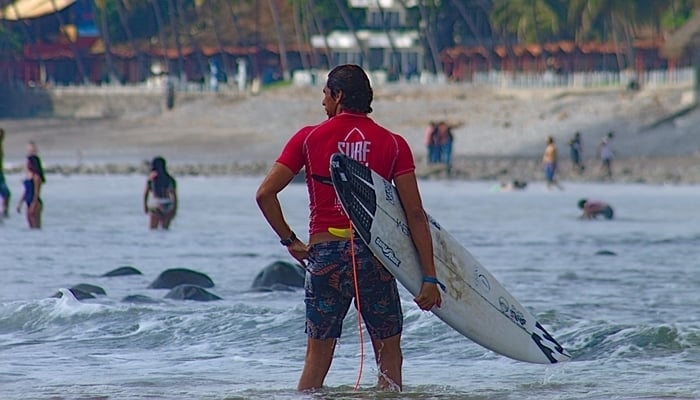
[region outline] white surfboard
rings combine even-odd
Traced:
[[[453,328],[471,340],[495,352],[520,361],[548,364],[571,360],[571,356],[517,300],[460,244],[435,220],[428,215],[433,243],[437,277],[447,288],[442,293],[442,306],[431,311]],[[342,205],[352,221],[354,230],[382,263],[412,295],[418,295],[422,284],[422,273],[415,248],[411,239],[404,213],[394,186],[375,172],[339,152],[331,157],[331,178]]]

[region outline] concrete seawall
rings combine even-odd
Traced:
[[[0,118],[67,118],[86,119],[120,117],[128,114],[137,115],[162,113],[166,108],[166,92],[163,87],[131,86],[90,86],[84,87],[33,88],[17,87],[0,87]],[[213,95],[213,92],[175,92],[174,106]]]

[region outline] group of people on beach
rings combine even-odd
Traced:
[[[25,176],[22,182],[24,192],[17,204],[16,211],[21,214],[23,206],[27,206],[25,214],[28,224],[31,229],[40,229],[42,224],[41,220],[43,208],[43,203],[40,196],[42,187],[46,180],[41,160],[37,153],[38,153],[35,143],[30,141],[27,147],[27,154],[25,168]],[[11,193],[4,175],[4,142],[6,131],[0,126],[0,196],[2,199],[2,218],[9,218],[9,213]]]
[[[426,130],[425,140],[427,151],[427,164],[445,164],[448,174],[450,173],[452,164],[452,152],[454,137],[451,125],[444,121],[431,121]]]
[[[556,178],[558,170],[558,151],[553,137],[549,135],[546,139],[546,143],[542,161],[547,188],[555,187],[563,189]],[[595,200],[581,199],[578,203],[578,207],[582,210],[581,219],[596,219],[599,215],[607,219],[612,219],[614,214],[611,206],[604,202]],[[614,134],[611,130],[601,140],[598,146],[598,155],[601,160],[601,170],[603,178],[612,179],[612,160],[614,153],[612,146]],[[569,146],[572,168],[575,173],[581,174],[585,171],[585,166],[583,162],[583,146],[580,132],[577,131],[569,142]]]
[[[555,187],[561,188],[556,177],[559,171],[558,156],[558,151],[553,136],[547,136],[545,143],[545,148],[542,160],[544,170],[545,180],[548,188]],[[601,160],[600,171],[601,177],[608,179],[612,179],[612,163],[615,153],[613,149],[613,144],[614,132],[610,131],[600,140],[597,150],[597,158]],[[568,143],[573,172],[579,174],[583,174],[585,170],[585,165],[583,159],[583,146],[581,133],[577,131]]]
[[[153,159],[151,163],[151,169],[144,192],[143,199],[144,212],[149,215],[149,228],[154,229],[168,229],[177,212],[177,198],[176,181],[169,173],[166,167],[166,160],[159,156]],[[37,145],[32,141],[28,141],[25,169],[25,176],[22,182],[24,192],[15,209],[20,214],[24,206],[27,221],[30,229],[40,229],[42,225],[42,214],[44,206],[41,196],[42,187],[46,180],[41,159],[38,154]],[[11,193],[4,174],[4,142],[6,131],[0,126],[0,195],[2,208],[1,212],[2,218],[9,218]]]

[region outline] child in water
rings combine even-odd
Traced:
[[[145,188],[143,200],[144,212],[150,215],[150,229],[156,229],[159,227],[166,230],[169,229],[170,224],[176,215],[178,203],[176,188],[176,181],[168,172],[166,166],[166,160],[162,157],[156,157],[152,160],[151,171]],[[149,200],[151,193],[153,198]]]

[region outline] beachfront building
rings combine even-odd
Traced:
[[[347,63],[354,63],[362,66],[377,75],[377,71],[384,71],[387,80],[410,79],[419,75],[423,68],[424,48],[421,42],[419,32],[408,28],[406,22],[407,11],[405,7],[413,7],[417,5],[417,0],[349,0],[349,6],[356,8],[363,8],[367,10],[366,26],[358,29],[351,27],[347,30],[335,30],[325,35],[314,35],[311,39],[311,45],[321,53],[327,55],[329,65],[337,65]]]
[[[679,63],[684,65],[684,58],[668,60],[660,55],[659,51],[664,42],[663,38],[635,40],[632,44],[634,51],[634,59],[628,60],[624,46],[615,43],[565,41],[529,44],[497,45],[489,49],[479,46],[470,47],[462,46],[442,50],[441,59],[446,73],[451,80],[460,81],[470,81],[476,73],[493,70],[526,73],[543,73],[548,72],[559,75],[578,72],[619,71],[630,69],[638,71],[673,68]]]

